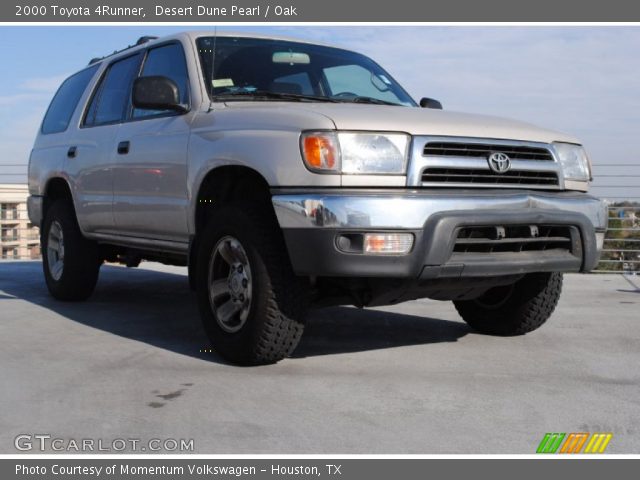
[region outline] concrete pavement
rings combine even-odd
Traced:
[[[567,275],[560,305],[546,326],[521,338],[496,338],[475,334],[461,321],[450,302],[421,300],[394,307],[365,310],[343,307],[318,311],[309,319],[305,336],[294,357],[267,367],[241,368],[225,364],[210,348],[199,322],[193,294],[188,289],[185,269],[146,263],[139,269],[110,266],[103,267],[96,292],[89,301],[77,304],[56,302],[47,293],[39,262],[0,262],[0,371],[3,387],[0,396],[0,453],[15,454],[14,439],[18,434],[47,434],[64,440],[101,439],[110,446],[113,439],[193,439],[194,453],[533,453],[545,432],[613,432],[607,453],[639,453],[640,445],[640,278],[613,275]]]

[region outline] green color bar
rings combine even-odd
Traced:
[[[539,445],[535,453],[555,453],[560,446],[566,434],[567,433],[546,433]]]
[[[543,453],[545,448],[546,444],[551,436],[551,434],[550,433],[546,433],[543,438],[538,447],[536,451],[536,453]]]

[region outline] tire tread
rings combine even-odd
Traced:
[[[54,202],[49,208],[46,215],[41,233],[42,261],[45,278],[49,291],[55,299],[65,301],[79,301],[86,300],[94,291],[98,278],[101,261],[96,244],[84,237],[78,225],[72,203],[68,200],[61,199]],[[49,226],[55,219],[62,225],[65,245],[65,257],[63,274],[59,280],[54,280],[48,270],[46,249]]]
[[[501,336],[514,336],[523,335],[539,328],[549,319],[556,307],[561,293],[563,277],[560,272],[529,274],[515,284],[513,293],[503,306],[493,309],[484,307],[474,300],[456,301],[454,303],[456,309],[463,319],[473,328],[482,333]]]
[[[262,287],[266,300],[260,315],[260,322],[255,322],[249,351],[239,351],[247,345],[236,344],[234,352],[233,346],[217,340],[216,335],[211,333],[211,328],[206,329],[217,351],[235,363],[253,365],[274,363],[290,355],[296,348],[302,336],[304,329],[303,319],[307,308],[307,294],[301,279],[294,275],[284,244],[284,240],[272,212],[253,203],[235,203],[222,206],[211,213],[210,222],[205,231],[205,236],[216,235],[217,222],[229,220],[250,226],[252,241],[251,247],[255,250],[262,265],[251,266],[266,271]],[[211,242],[206,239],[200,243],[202,249],[198,256],[198,283],[205,281],[205,269],[208,264]],[[201,313],[206,328],[209,314],[205,310],[209,308],[202,284],[197,287],[199,292]]]

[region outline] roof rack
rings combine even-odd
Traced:
[[[158,37],[156,36],[141,36],[137,41],[135,45],[140,45],[148,42],[154,40],[158,39]]]
[[[129,45],[123,49],[114,51],[112,54],[107,55],[103,57],[95,57],[90,60],[89,65],[91,65],[101,61],[102,60],[109,57],[127,50],[146,43],[150,41],[160,38],[156,36],[143,36],[138,39],[134,45]]]

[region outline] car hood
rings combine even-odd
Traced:
[[[269,110],[276,116],[284,110],[301,113],[305,112],[314,117],[321,115],[330,119],[338,130],[399,131],[417,135],[471,137],[540,142],[549,143],[555,141],[579,143],[578,139],[562,133],[541,128],[527,123],[505,118],[440,110],[382,105],[318,103],[270,102],[228,102],[226,106],[232,109],[248,109]]]

